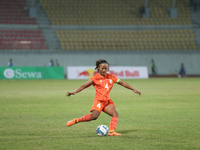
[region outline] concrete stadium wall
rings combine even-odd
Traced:
[[[9,59],[12,58],[13,60],[13,66],[48,66],[50,59],[57,60],[61,64],[59,65],[64,67],[66,74],[66,66],[95,66],[95,60],[100,59],[100,58],[105,59],[109,62],[111,66],[147,66],[149,74],[151,74],[151,59],[154,59],[156,67],[157,74],[162,75],[171,75],[178,74],[179,69],[182,62],[184,63],[187,74],[194,75],[200,74],[200,52],[196,51],[197,52],[162,52],[156,51],[150,52],[146,51],[142,52],[128,51],[86,51],[82,52],[78,51],[58,52],[21,52],[9,51],[0,52],[0,66],[7,66]]]

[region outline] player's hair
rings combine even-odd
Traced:
[[[110,64],[105,60],[103,59],[98,59],[100,60],[96,60],[96,65],[95,70],[99,71],[98,70],[98,68],[100,64],[104,63],[108,64],[108,68]]]

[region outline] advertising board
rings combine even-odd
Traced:
[[[63,67],[0,67],[0,79],[64,79],[64,71]]]
[[[126,66],[114,66],[109,68],[109,73],[113,74],[120,79],[137,79],[148,78],[148,74],[147,67],[145,66],[136,67]],[[91,66],[83,66],[85,67],[79,66],[70,66],[68,67],[67,68],[67,75],[68,79],[88,79],[97,74],[97,71],[93,69],[95,68]]]

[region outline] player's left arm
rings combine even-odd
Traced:
[[[117,83],[122,86],[133,91],[135,93],[141,95],[141,92],[133,88],[132,86],[125,82],[121,80],[120,79]]]

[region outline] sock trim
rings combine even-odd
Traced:
[[[109,130],[109,134],[110,133],[114,132],[114,130]]]

